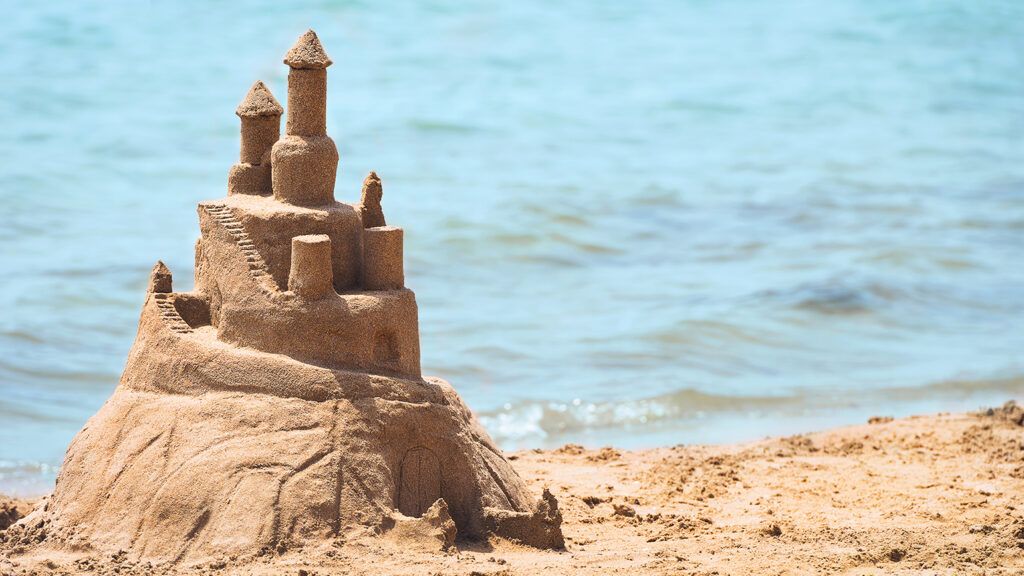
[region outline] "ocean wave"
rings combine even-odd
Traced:
[[[567,401],[525,401],[478,413],[478,418],[500,443],[517,444],[525,440],[531,441],[558,438],[568,441],[589,431],[608,429],[627,431],[631,428],[691,421],[712,421],[719,417],[784,418],[796,415],[857,407],[875,407],[883,411],[898,404],[911,405],[921,400],[981,398],[995,395],[1006,398],[1024,395],[1024,375],[980,379],[953,379],[936,381],[917,386],[894,386],[871,390],[847,388],[824,394],[807,390],[795,390],[788,394],[771,396],[716,394],[690,388],[642,399],[618,401],[586,401],[578,398]]]
[[[44,462],[24,460],[0,460],[0,486],[4,495],[23,498],[32,498],[41,496],[51,491],[60,468],[61,467]]]
[[[17,363],[0,360],[0,376],[4,376],[9,380],[27,380],[39,382],[47,382],[62,383],[66,385],[76,385],[80,384],[103,385],[118,379],[118,373],[113,371],[105,371],[74,369],[62,369],[52,363],[44,367],[38,364]]]
[[[687,418],[703,418],[709,413],[729,411],[747,412],[782,408],[798,400],[787,396],[750,396],[715,394],[692,389],[682,389],[674,392],[643,399],[616,401],[589,402],[578,398],[563,402],[527,401],[515,404],[505,404],[501,409],[479,413],[478,417],[487,429],[493,433],[499,441],[515,441],[530,438],[541,438],[598,428],[625,428]]]
[[[13,476],[39,475],[46,476],[55,476],[59,470],[59,466],[55,466],[44,462],[30,461],[0,460],[0,481]]]
[[[417,131],[427,133],[475,134],[486,131],[483,127],[466,123],[462,123],[442,120],[430,119],[414,119],[407,122],[408,126]]]
[[[754,295],[754,299],[777,303],[789,308],[828,315],[848,315],[868,313],[883,308],[891,303],[907,296],[906,291],[884,283],[869,281],[858,281],[845,278],[832,278],[826,280],[801,284],[786,290],[765,290]]]

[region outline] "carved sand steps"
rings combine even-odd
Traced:
[[[269,268],[265,261],[256,248],[254,243],[242,224],[234,215],[230,208],[224,204],[212,203],[204,203],[199,205],[219,224],[226,229],[246,260],[250,275],[268,298],[275,299],[282,295],[269,272]]]
[[[161,319],[172,331],[181,334],[188,334],[194,331],[184,320],[180,315],[175,307],[173,302],[166,293],[154,293],[153,297],[160,312]]]

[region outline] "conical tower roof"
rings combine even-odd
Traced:
[[[279,103],[274,97],[270,91],[262,81],[256,81],[236,110],[236,114],[240,117],[252,117],[281,116],[283,113],[283,109]]]
[[[311,29],[302,34],[285,56],[284,63],[292,68],[303,69],[323,69],[331,65],[332,61],[325,51],[315,32]]]

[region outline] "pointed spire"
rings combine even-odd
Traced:
[[[357,208],[362,220],[364,228],[371,228],[385,226],[386,224],[381,204],[383,193],[381,180],[375,172],[372,170],[364,180],[362,188],[360,202]]]
[[[284,58],[284,63],[294,69],[324,69],[331,65],[332,61],[325,51],[314,31],[311,29],[302,34]]]
[[[156,264],[151,271],[148,290],[151,293],[168,293],[172,292],[172,276],[170,271],[163,262],[158,260]]]
[[[252,86],[247,94],[236,110],[236,115],[243,118],[250,117],[282,116],[284,110],[267,87],[262,81],[256,81]]]
[[[369,200],[374,203],[379,204],[383,196],[381,180],[375,171],[371,171],[363,181],[361,193],[361,203],[366,204]]]

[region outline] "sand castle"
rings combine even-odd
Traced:
[[[279,137],[282,108],[262,82],[255,83],[236,111],[241,121],[240,159],[229,171],[227,197],[198,204],[201,237],[195,246],[195,290],[175,293],[171,273],[161,262],[153,269],[136,339],[117,390],[72,442],[48,507],[27,520],[46,526],[46,544],[74,550],[118,552],[153,561],[189,561],[294,547],[336,539],[353,529],[381,533],[423,517],[450,540],[452,522],[461,536],[479,538],[494,533],[540,547],[561,547],[560,514],[551,495],[536,500],[448,383],[421,375],[417,307],[413,292],[404,286],[402,229],[384,224],[381,180],[371,172],[356,206],[334,200],[338,151],[326,131],[327,55],[314,32],[303,34],[283,60],[289,66],[286,129]]]

